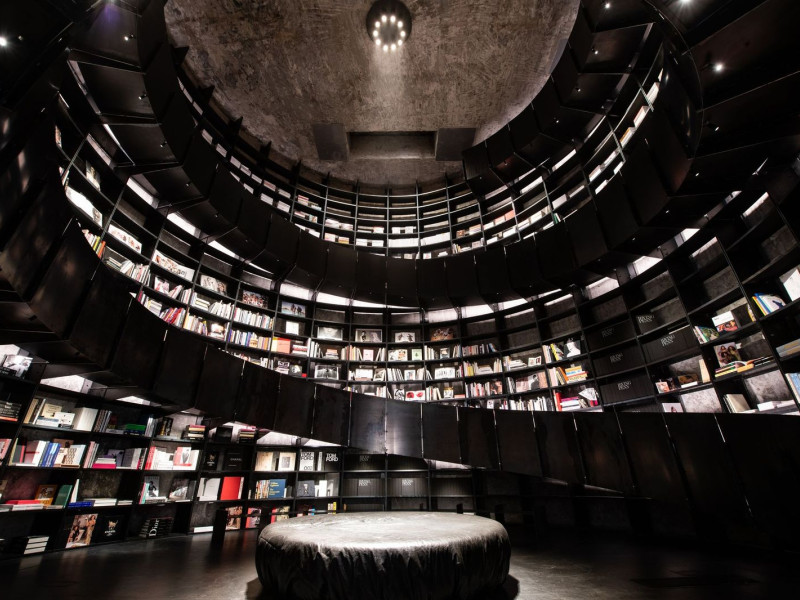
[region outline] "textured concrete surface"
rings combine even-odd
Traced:
[[[560,40],[569,36],[577,11],[577,0],[506,0],[497,3],[484,0],[407,0],[414,20],[410,41],[396,54],[385,54],[369,41],[364,22],[371,0],[171,0],[166,5],[167,23],[174,45],[190,47],[186,67],[201,84],[216,86],[215,99],[224,112],[235,118],[243,117],[243,128],[264,142],[271,141],[276,150],[312,168],[344,179],[381,184],[429,181],[462,169],[458,162],[437,162],[431,159],[318,161],[312,130],[312,123],[343,123],[347,131],[434,131],[442,127],[477,127],[476,141],[482,140],[502,126],[533,98],[545,81]]]

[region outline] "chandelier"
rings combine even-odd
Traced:
[[[385,52],[395,52],[407,42],[411,32],[411,13],[403,3],[397,0],[376,0],[367,14],[366,21],[366,26],[368,34],[373,43]]]

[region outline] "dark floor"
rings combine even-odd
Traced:
[[[800,597],[800,575],[793,567],[796,557],[781,557],[639,544],[630,540],[580,536],[575,534],[552,534],[548,539],[528,546],[514,545],[510,576],[503,591],[490,600],[613,599],[779,599]],[[163,599],[186,600],[269,600],[257,579],[254,563],[256,531],[227,533],[223,548],[211,549],[209,534],[154,540],[144,540],[0,561],[0,600],[50,600],[159,600]]]

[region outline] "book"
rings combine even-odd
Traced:
[[[717,331],[721,333],[735,331],[738,329],[738,324],[734,316],[732,311],[728,311],[712,317],[712,321]]]
[[[296,497],[315,497],[315,482],[312,480],[302,480],[297,483]]]
[[[243,506],[230,506],[225,509],[227,514],[226,526],[225,530],[237,530],[241,529],[241,523],[243,510]]]
[[[217,477],[210,478],[201,478],[198,491],[198,500],[203,501],[216,501],[219,496],[221,482],[221,478]]]
[[[311,471],[315,470],[315,451],[308,451],[300,450],[299,471]]]
[[[286,479],[269,479],[267,485],[267,498],[271,499],[276,498],[282,498],[286,497]]]
[[[286,452],[279,452],[278,462],[276,470],[279,471],[293,471],[295,467],[295,461],[296,453],[293,451]]]
[[[723,394],[723,399],[731,413],[749,412],[751,409],[743,394],[733,393]]]
[[[791,302],[800,299],[800,269],[796,268],[781,277],[781,280]]]
[[[67,542],[65,547],[70,548],[88,546],[91,542],[93,534],[97,521],[98,513],[93,513],[89,514],[83,514],[75,515],[69,531]]]
[[[756,293],[751,297],[763,315],[765,316],[782,308],[786,305],[786,302],[779,296],[772,294],[760,294]]]
[[[260,526],[262,511],[261,507],[249,507],[247,510],[247,515],[245,525],[246,528],[256,528]]]
[[[254,471],[271,471],[275,470],[275,459],[277,453],[270,451],[257,451]]]
[[[241,492],[243,485],[244,477],[240,476],[227,476],[223,478],[220,493],[219,500],[237,500],[241,498]]]
[[[37,487],[34,497],[35,500],[46,506],[52,505],[56,497],[57,491],[59,486],[56,484],[42,484]]]

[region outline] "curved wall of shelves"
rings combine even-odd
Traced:
[[[798,266],[798,177],[795,172],[755,167],[758,175],[724,180],[707,175],[718,163],[700,156],[703,172],[664,210],[706,210],[698,234],[672,239],[687,217],[658,216],[676,220],[654,266],[639,273],[619,268],[616,281],[578,287],[482,311],[466,305],[455,319],[436,310],[376,307],[352,301],[343,306],[298,291],[212,245],[221,235],[199,239],[124,183],[131,170],[105,162],[101,145],[91,143],[80,127],[88,123],[78,101],[66,105],[52,96],[56,88],[70,101],[82,96],[69,80],[31,90],[28,106],[44,106],[59,125],[61,150],[54,145],[52,125],[36,111],[16,113],[11,147],[22,151],[3,154],[0,256],[7,316],[7,339],[52,362],[63,373],[86,373],[107,386],[108,397],[137,390],[172,404],[299,435],[378,452],[464,463],[614,490],[626,497],[690,504],[699,522],[707,518],[739,540],[765,525],[780,540],[786,524],[772,528],[776,496],[789,498],[798,484],[779,467],[796,456],[792,421],[768,416],[627,414],[626,410],[657,408],[668,398],[688,409],[687,396],[715,396],[714,412],[742,408],[724,396],[739,394],[752,409],[763,392],[747,386],[766,375],[786,406],[773,406],[774,412],[797,411],[784,375],[800,371],[793,345],[800,336],[797,299],[786,303],[783,276]],[[603,408],[615,413],[597,415],[500,409],[534,396],[531,384],[542,385],[541,372],[549,400],[593,387]],[[454,408],[434,402],[403,402],[360,394],[368,368],[400,369],[403,387],[413,391],[439,390],[442,402],[468,404]],[[528,277],[524,241],[503,250],[508,269],[499,278],[486,258],[471,279],[481,295]],[[622,170],[645,191],[664,194],[653,163],[676,156],[640,141]],[[769,360],[732,372],[711,373],[720,343],[738,343]],[[441,272],[421,259],[395,288],[401,292],[424,287],[434,298]],[[790,128],[785,136],[756,147],[759,155],[783,157],[797,142]],[[295,365],[354,390],[337,389],[275,371]],[[229,339],[236,330],[271,338],[264,353]],[[698,341],[728,311],[735,326],[716,340]],[[232,177],[209,178],[220,198],[241,189]],[[750,150],[725,155],[731,165],[748,167],[757,160]],[[768,465],[748,463],[753,438],[761,441]],[[559,279],[562,265],[557,252],[537,264]],[[229,354],[233,350],[266,360],[271,369],[262,369]],[[469,285],[447,280],[454,297],[469,297]],[[172,314],[176,328],[154,315],[155,301]],[[79,206],[66,200],[63,185],[89,202]],[[661,134],[672,126],[666,117],[647,126]],[[785,307],[769,306],[767,295],[784,295]],[[328,251],[328,269],[347,271]],[[280,255],[280,247],[267,247],[253,252]],[[764,480],[782,479],[778,494]],[[94,140],[106,135],[95,125],[89,125]],[[206,199],[182,200],[202,208]],[[241,321],[263,317],[261,324]],[[698,363],[706,364],[707,382]]]
[[[411,260],[380,256],[317,239],[325,230],[308,233],[291,226],[284,215],[299,210],[303,220],[315,211],[336,230],[357,232],[359,212],[368,210],[358,203],[358,193],[317,186],[317,209],[304,204],[312,192],[299,193],[297,185],[309,185],[297,169],[283,175],[274,169],[272,181],[262,178],[257,157],[247,162],[240,153],[234,156],[223,143],[237,133],[228,129],[223,137],[215,138],[204,125],[191,127],[204,113],[197,101],[188,102],[178,87],[165,46],[148,54],[142,51],[128,59],[140,68],[126,71],[127,89],[146,89],[137,101],[107,93],[91,97],[103,121],[133,161],[116,165],[123,172],[140,176],[159,195],[159,208],[175,211],[244,259],[268,270],[273,276],[326,292],[373,301],[430,308],[474,302],[481,298],[496,301],[527,296],[568,283],[596,279],[632,254],[645,254],[680,230],[662,218],[689,166],[686,148],[692,147],[696,126],[682,114],[695,114],[678,69],[662,61],[661,38],[654,32],[642,45],[641,57],[647,57],[639,79],[624,74],[618,100],[606,110],[618,110],[621,116],[605,124],[602,115],[557,99],[556,82],[562,87],[578,76],[573,63],[584,61],[591,48],[587,23],[582,19],[581,38],[560,62],[573,68],[559,67],[548,87],[509,131],[525,129],[538,168],[505,187],[485,194],[485,201],[477,202],[472,191],[457,197],[462,185],[444,193],[455,197],[455,219],[463,197],[480,210],[449,236],[487,236],[510,212],[539,220],[555,208],[559,223],[523,238],[520,230],[498,229],[498,244],[472,256]],[[74,68],[92,95],[91,80],[99,81],[110,67],[81,53],[75,54]],[[78,45],[96,55],[111,52],[91,32]],[[390,236],[394,216],[423,218],[414,205],[408,214],[401,207],[379,226]],[[532,263],[524,282],[506,266],[516,260]],[[554,133],[540,132],[535,123],[542,121],[545,109],[558,124]],[[582,130],[592,133],[576,152],[569,151],[577,142],[554,147],[555,139],[583,139]],[[139,113],[136,125],[104,114]],[[562,154],[566,155],[543,176],[539,165]],[[665,150],[650,152],[646,143],[657,136]],[[164,19],[150,6],[140,20]],[[647,231],[646,242],[633,240],[635,231]],[[594,185],[604,168],[615,174]],[[137,25],[120,18],[120,31]],[[592,87],[587,81],[584,95],[588,101]],[[154,55],[146,64],[136,56]],[[106,148],[116,155],[120,152],[113,144]],[[623,134],[612,130],[627,125]],[[658,82],[663,69],[669,76]],[[647,99],[641,85],[649,86]],[[620,154],[625,163],[612,160]],[[147,85],[159,87],[152,94]],[[358,276],[369,269],[370,277]]]

